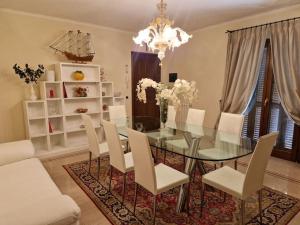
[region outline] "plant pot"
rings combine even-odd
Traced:
[[[160,102],[160,116],[161,128],[165,128],[165,125],[167,121],[168,113],[168,100],[164,99],[161,99]]]

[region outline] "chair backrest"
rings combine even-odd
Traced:
[[[205,110],[196,109],[190,108],[188,112],[186,123],[187,122],[188,124],[192,124],[198,126],[203,126],[204,119],[205,115]]]
[[[170,124],[173,125],[175,123],[176,111],[174,107],[175,106],[168,106],[167,120],[166,124]]]
[[[121,143],[117,130],[116,125],[112,122],[108,122],[110,121],[103,120],[102,123],[104,128],[106,139],[108,145],[110,158],[110,164],[117,169],[123,173],[127,172],[126,171],[124,155],[124,151],[122,147]]]
[[[142,186],[146,189],[154,194],[157,192],[156,177],[154,169],[154,164],[147,136],[146,135],[142,133],[128,128],[128,134],[129,142],[131,149],[133,157],[135,174],[135,182]]]
[[[218,130],[221,131],[229,133],[236,134],[239,136],[241,136],[244,120],[244,116],[242,114],[238,114],[226,113],[222,112],[218,127]]]
[[[243,193],[246,197],[253,193],[261,189],[263,184],[265,170],[267,166],[268,160],[271,154],[273,148],[276,142],[278,136],[278,132],[274,132],[260,137],[258,141],[253,154],[250,161],[246,172],[245,179],[243,187]]]
[[[110,121],[114,122],[117,126],[126,126],[127,124],[127,115],[125,105],[116,105],[114,106],[109,106],[108,110],[109,110]]]
[[[86,130],[87,136],[88,137],[89,149],[95,157],[99,157],[100,153],[99,145],[99,141],[94,127],[92,122],[91,117],[85,114],[81,114],[81,117]]]

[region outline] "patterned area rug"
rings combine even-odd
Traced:
[[[138,198],[137,202],[136,215],[133,214],[134,184],[134,173],[129,173],[127,177],[125,204],[122,207],[121,200],[123,178],[122,174],[115,170],[113,171],[112,192],[108,191],[109,175],[109,158],[105,158],[101,160],[101,166],[100,181],[96,181],[96,160],[92,165],[91,175],[88,174],[88,161],[83,161],[63,166],[76,182],[109,220],[114,225],[128,224],[132,225],[143,224],[145,225],[152,224],[152,209],[153,199],[152,194],[141,188],[139,190]],[[200,217],[200,201],[201,175],[198,172],[191,186],[190,217],[185,213],[176,213],[176,200],[179,192],[179,188],[174,189],[158,197],[158,202],[156,222],[157,225],[185,225],[189,224],[198,225],[239,225],[239,202],[234,198],[228,195],[225,203],[220,197],[219,192],[206,192],[206,199],[202,217]],[[286,225],[300,210],[300,200],[268,188],[264,188],[263,193],[263,225]],[[246,225],[259,225],[259,221],[257,195],[248,199],[246,203]],[[182,171],[182,157],[171,154],[168,155],[166,164]]]

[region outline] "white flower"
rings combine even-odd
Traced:
[[[150,87],[154,88],[156,91],[156,101],[158,106],[160,104],[160,100],[163,99],[170,101],[174,106],[176,108],[185,103],[192,104],[193,100],[194,100],[198,93],[198,91],[196,88],[196,84],[194,81],[190,82],[183,80],[177,79],[175,82],[173,87],[171,88],[167,85],[162,83],[158,83],[148,78],[143,78],[138,82],[137,89],[137,96],[139,100],[140,101],[145,103],[147,102],[146,89]]]

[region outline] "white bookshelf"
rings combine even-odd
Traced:
[[[72,153],[78,151],[86,150],[88,145],[86,133],[82,123],[81,116],[76,110],[79,108],[85,108],[89,110],[85,113],[90,115],[99,138],[103,136],[101,133],[100,125],[102,117],[102,105],[100,77],[100,65],[84,64],[60,63],[55,65],[56,77],[56,81],[52,82],[45,81],[40,83],[40,88],[41,100],[33,101],[25,101],[24,104],[26,131],[27,138],[32,140],[36,150],[36,155],[41,158],[51,157],[63,154]],[[82,87],[87,89],[87,97],[78,97],[74,95],[74,88]],[[72,73],[79,70],[85,74],[83,81],[73,80]],[[63,95],[66,91],[67,96]]]
[[[117,105],[125,105],[125,97],[121,96],[116,97],[115,94],[115,92],[113,82],[107,81],[105,82],[101,82],[101,89],[102,107],[103,116],[102,118],[106,120],[109,120],[109,115],[108,106]]]
[[[103,132],[100,125],[103,118],[109,120],[108,106],[115,105],[125,104],[125,98],[121,96],[115,97],[114,87],[113,82],[100,82],[100,65],[84,64],[60,63],[55,65],[56,77],[56,81],[51,82],[45,81],[39,83],[40,89],[41,100],[33,101],[25,101],[24,104],[26,131],[27,138],[32,140],[36,150],[36,156],[42,158],[52,157],[64,154],[73,153],[86,150],[88,146],[88,142],[85,130],[81,118],[81,114],[77,112],[77,108],[85,108],[89,110],[85,113],[91,116],[95,129],[100,140],[103,140]],[[82,87],[87,89],[87,97],[78,97],[74,95],[74,88]],[[79,70],[85,74],[83,81],[73,80],[72,73]],[[103,106],[108,108],[103,111]]]

